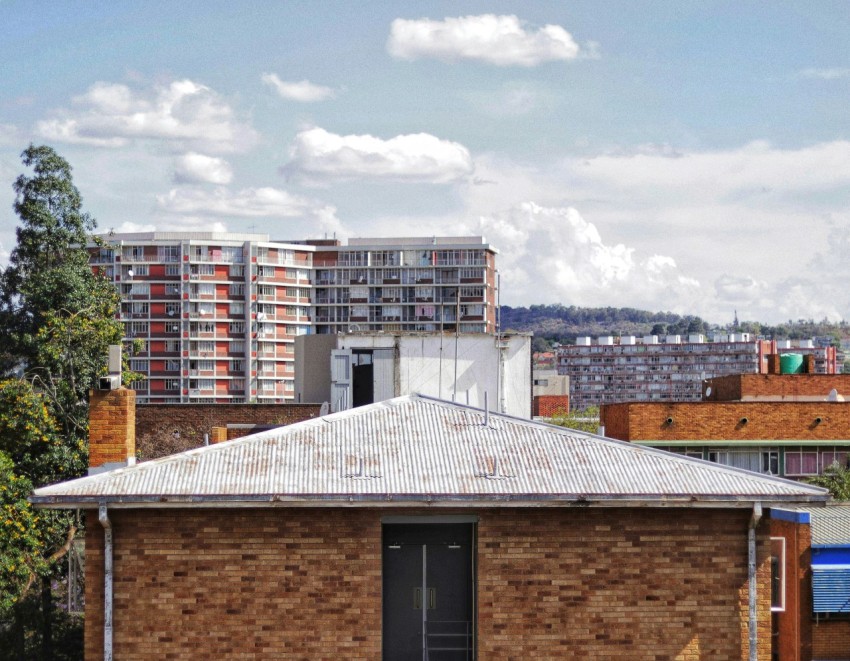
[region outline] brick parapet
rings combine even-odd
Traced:
[[[569,413],[569,395],[538,395],[533,397],[532,404],[533,409],[532,414],[536,417],[545,417],[550,418],[559,415],[565,415]]]
[[[807,374],[740,374],[710,378],[705,381],[703,389],[704,399],[709,401],[776,400],[793,400],[802,398],[826,400],[831,390],[835,389],[839,393],[850,399],[850,374]],[[711,387],[711,393],[705,397],[705,387]]]
[[[850,402],[775,401],[771,402],[691,402],[669,403],[624,403],[603,405],[599,414],[607,436],[625,441],[648,440],[664,441],[671,440],[719,440],[742,441],[789,439],[804,441],[822,441],[827,442],[850,437]]]

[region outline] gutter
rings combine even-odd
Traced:
[[[112,661],[113,657],[113,531],[111,522],[109,518],[106,504],[101,502],[99,506],[98,518],[104,530],[104,653],[104,661]]]
[[[749,611],[748,625],[749,641],[749,661],[758,661],[757,605],[757,582],[756,529],[762,516],[762,503],[757,501],[753,505],[753,509],[748,531],[748,577]]]

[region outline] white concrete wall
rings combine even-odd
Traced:
[[[486,391],[489,409],[525,418],[531,417],[531,338],[527,335],[510,335],[502,339],[500,348],[495,337],[490,335],[462,335],[456,339],[453,335],[356,335],[339,336],[339,348],[358,349],[396,347],[398,358],[394,374],[396,396],[417,393],[482,408]],[[500,367],[500,352],[504,354]]]

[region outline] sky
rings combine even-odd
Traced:
[[[773,323],[801,319],[850,319],[850,2],[665,1],[571,0],[524,2],[220,1],[50,2],[35,11],[31,1],[0,0],[0,262],[15,248],[14,179],[25,170],[19,155],[30,143],[50,145],[71,163],[77,186],[100,231],[198,230],[265,233],[273,239],[481,235],[498,251],[502,305],[550,304],[627,307],[698,315],[717,325],[739,319]]]

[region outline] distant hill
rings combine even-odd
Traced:
[[[826,338],[837,347],[850,339],[850,324],[845,321],[838,323],[801,319],[772,326],[753,321],[741,322],[736,328],[708,323],[697,316],[687,315],[683,316],[669,312],[651,312],[630,308],[588,308],[558,305],[532,305],[528,307],[501,306],[501,329],[532,332],[536,340],[536,349],[541,351],[544,341],[572,344],[577,336],[624,335],[683,335],[701,333],[706,334],[712,331],[729,332],[747,332],[770,339],[797,339]]]

